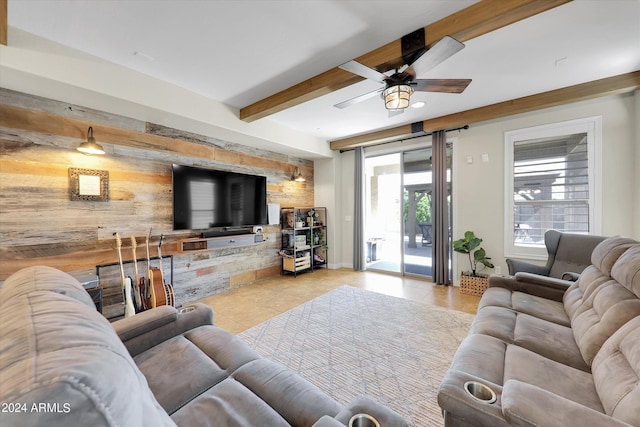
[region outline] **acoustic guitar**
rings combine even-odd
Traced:
[[[122,243],[118,232],[114,233],[116,239],[118,256],[119,258],[120,268],[122,283],[123,299],[125,307],[124,316],[129,317],[133,316],[136,313],[132,299],[132,290],[131,279],[125,276],[124,272],[124,268],[122,256],[121,251]]]
[[[148,285],[150,296],[149,300],[151,309],[159,306],[166,305],[167,301],[162,270],[161,268],[153,267],[150,265],[149,244],[151,232],[151,227],[148,233],[146,242],[147,248],[148,272],[147,271],[148,279]],[[158,250],[160,255],[160,246],[159,246]],[[163,244],[160,240],[160,245]]]
[[[145,277],[144,296],[145,301],[148,308],[152,308],[151,303],[150,278],[152,274],[151,272],[150,253],[149,245],[151,234],[151,229],[150,227],[146,236],[146,248],[147,268],[147,272]]]
[[[134,266],[134,299],[136,307],[136,312],[140,312],[147,309],[145,300],[144,295],[144,287],[145,285],[144,278],[141,278],[139,274],[137,262],[137,255],[136,251],[137,247],[137,242],[135,236],[131,235],[131,244],[132,254]]]
[[[163,282],[164,286],[165,296],[166,294],[166,305],[175,307],[175,299],[172,284]],[[160,270],[163,271],[161,247],[164,240],[164,234],[161,234],[159,243],[158,248],[158,254],[159,258]]]

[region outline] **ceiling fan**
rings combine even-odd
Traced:
[[[470,83],[472,79],[416,79],[417,74],[425,73],[464,48],[464,44],[449,36],[445,36],[431,48],[411,60],[405,65],[390,75],[386,75],[353,60],[340,65],[339,68],[368,79],[384,84],[384,87],[336,104],[335,107],[342,109],[363,101],[380,94],[391,117],[401,113],[410,105],[410,96],[415,91],[450,93],[462,93]]]

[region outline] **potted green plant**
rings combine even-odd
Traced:
[[[462,271],[460,284],[461,288],[461,292],[477,295],[481,295],[487,289],[488,283],[488,275],[480,274],[478,270],[479,264],[484,265],[483,269],[487,267],[492,269],[494,266],[490,260],[491,258],[486,256],[486,251],[480,245],[483,240],[475,235],[473,231],[466,231],[464,237],[453,242],[453,250],[459,253],[466,254],[469,260],[471,271]]]

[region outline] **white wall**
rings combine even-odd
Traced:
[[[336,243],[339,241],[340,231],[342,224],[339,220],[340,218],[337,213],[336,192],[336,175],[339,171],[339,163],[340,159],[337,155],[333,158],[314,161],[314,188],[315,206],[327,208],[327,229],[326,233],[328,249],[327,262],[329,268],[340,268],[338,263],[342,256],[341,245]]]
[[[587,117],[603,116],[603,190],[602,235],[622,235],[640,239],[640,124],[640,110],[639,91],[635,96],[631,94],[601,98],[473,125],[468,130],[448,136],[456,138],[454,156],[454,213],[453,236],[458,239],[466,230],[471,230],[484,239],[483,246],[496,265],[507,271],[503,253],[504,167],[504,132],[534,126]],[[353,215],[353,151],[335,155],[341,160],[336,176],[336,218],[342,221],[338,243],[342,248],[342,259],[335,261],[345,266],[352,266],[353,232],[353,222],[344,219]],[[468,261],[455,253],[454,276],[456,282],[461,270],[466,269]],[[482,154],[488,154],[489,162],[482,162]],[[473,164],[467,164],[466,156],[473,156]]]
[[[337,167],[335,172],[336,184],[336,201],[335,228],[338,234],[336,240],[336,246],[340,246],[340,258],[336,259],[336,264],[342,267],[353,268],[353,223],[354,201],[354,167],[355,157],[353,151],[348,151],[341,154],[336,154]],[[315,196],[318,197],[317,191]]]

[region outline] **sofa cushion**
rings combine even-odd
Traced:
[[[621,255],[612,268],[611,276],[623,286],[639,298],[640,298],[640,243],[631,247]]]
[[[290,427],[290,424],[264,401],[254,394],[249,392],[243,385],[232,378],[227,378],[196,397],[172,415],[172,419],[181,426],[216,427],[224,426],[234,427],[257,426]]]
[[[600,399],[595,387],[591,373],[582,371],[546,358],[519,346],[511,345],[506,348],[504,381],[516,380],[536,386],[600,412],[604,412]]]
[[[533,385],[541,389],[604,414],[604,411],[591,374],[549,359],[516,345],[508,344],[501,340],[490,336],[479,334],[471,334],[464,339],[457,350],[452,363],[438,391],[438,401],[443,410],[452,412],[468,421],[460,425],[496,426],[501,424],[493,412],[494,408],[500,410],[503,388],[508,382],[514,380]],[[492,388],[497,395],[497,402],[492,405],[476,402],[466,396],[462,388],[465,382],[475,380]]]
[[[108,321],[97,311],[90,297],[78,282],[67,274],[47,267],[32,267],[17,273],[6,280],[0,292],[0,385],[0,401],[24,403],[27,412],[3,413],[3,425],[45,425],[49,427],[76,425],[107,426],[164,426],[175,425],[153,396],[146,381]],[[36,410],[46,404],[43,411]]]
[[[268,359],[259,359],[246,363],[233,373],[233,378],[243,385],[253,393],[265,401],[276,411],[280,414],[292,425],[310,425],[317,421],[324,413],[335,417],[342,408],[337,402],[322,392],[315,386],[287,368]],[[297,404],[304,401],[304,405]]]
[[[196,396],[204,392],[225,379],[229,376],[228,372],[221,368],[196,346],[183,336],[179,335],[162,343],[135,357],[135,362],[146,377],[150,387],[159,403],[169,415],[173,413],[189,402]],[[167,371],[175,371],[177,375],[167,375]]]
[[[501,307],[486,306],[478,312],[470,330],[469,334],[483,334],[497,338],[509,344],[514,344],[527,349],[550,359],[584,371],[590,371],[589,366],[584,362],[580,350],[574,340],[573,332],[570,327],[551,322],[523,313]]]
[[[640,315],[640,299],[632,290],[635,283],[640,282],[636,277],[640,276],[640,244],[629,244],[629,239],[615,238],[606,240],[594,250],[594,259],[598,261],[603,271],[593,266],[588,267],[583,273],[580,278],[567,292],[564,299],[566,311],[570,314],[575,340],[578,345],[586,363],[590,365],[603,344],[611,335],[630,319]],[[603,255],[601,246],[610,249],[615,255]],[[608,275],[614,270],[622,282],[613,279]]]
[[[503,413],[510,426],[521,427],[543,426],[548,427],[584,426],[593,427],[629,427],[627,423],[619,422],[605,414],[592,409],[571,400],[563,398],[556,394],[530,384],[515,380],[509,380],[504,383],[502,406]]]
[[[563,296],[563,304],[565,312],[570,320],[574,317],[577,311],[581,309],[585,299],[589,299],[597,289],[612,279],[607,275],[602,274],[598,268],[594,266],[588,266],[583,272],[578,280],[567,289]]]
[[[338,403],[289,369],[261,357],[242,341],[230,333],[212,325],[204,325],[168,340],[136,356],[135,361],[146,378],[158,401],[175,422],[181,425],[194,425],[196,420],[200,423],[199,417],[211,417],[215,425],[310,425],[326,414],[335,416],[342,408]],[[165,375],[168,369],[176,369],[176,375]],[[302,406],[295,402],[306,402]]]
[[[639,243],[629,238],[619,237],[612,237],[603,241],[594,248],[591,257],[591,264],[606,276],[610,277],[613,266],[621,255],[631,247]]]
[[[628,322],[607,340],[593,361],[592,370],[596,388],[607,414],[631,425],[640,425],[640,368],[640,317],[637,317]]]
[[[479,313],[483,307],[494,306],[507,308],[518,312],[527,314],[552,322],[569,327],[571,321],[565,311],[564,306],[561,302],[540,297],[517,291],[512,291],[508,289],[499,287],[490,287],[485,292],[478,306]]]
[[[53,268],[44,266],[37,266],[20,270],[7,279],[0,291],[2,298],[0,302],[21,296],[27,295],[36,291],[57,293],[66,296],[87,306],[95,309],[95,305],[92,299],[89,295],[76,279],[70,275]]]

